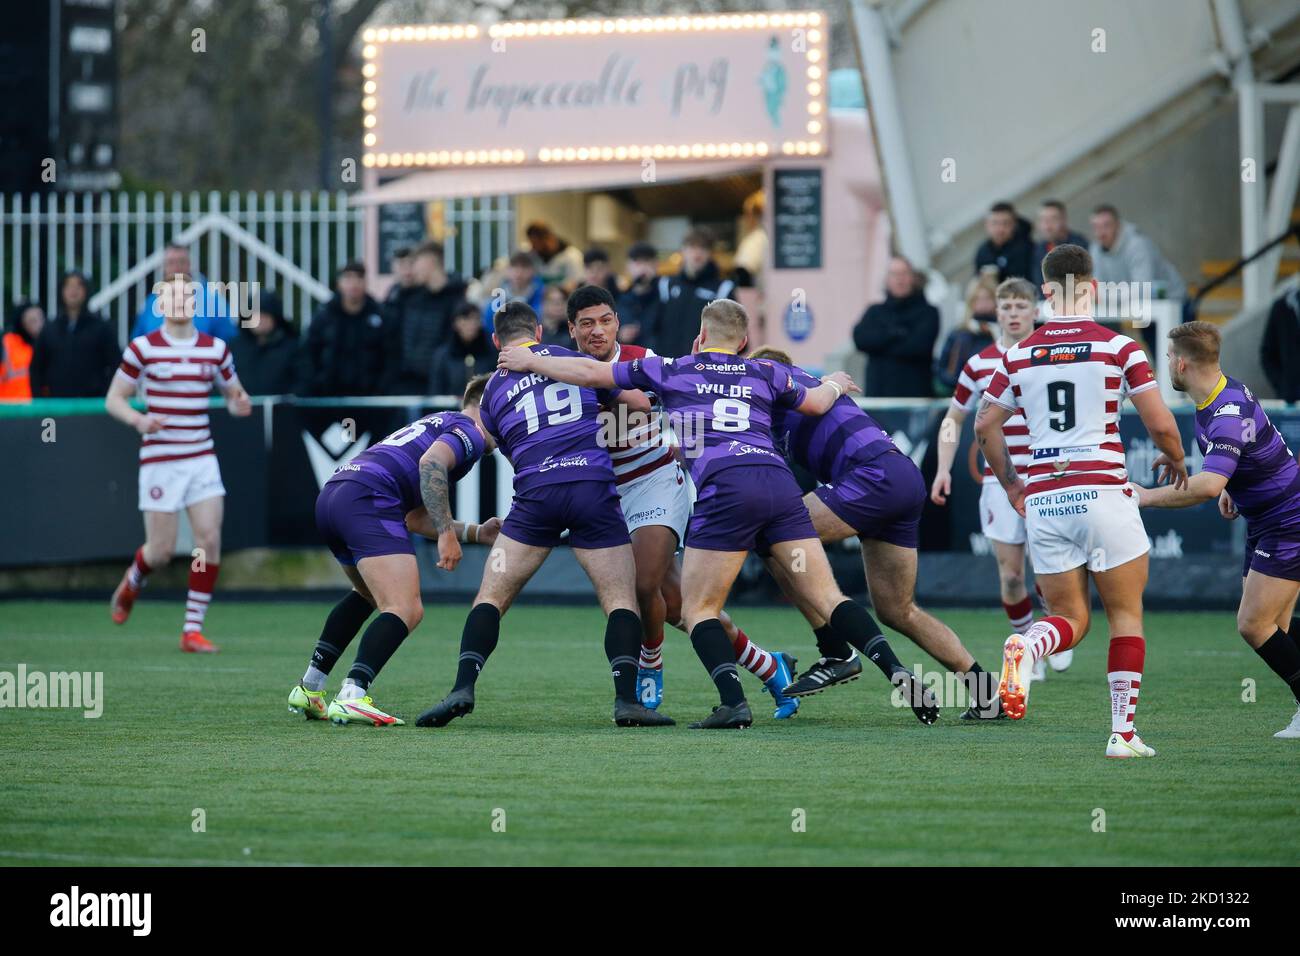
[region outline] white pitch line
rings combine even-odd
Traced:
[[[263,866],[304,867],[318,865],[299,862],[257,861],[250,858],[234,859],[176,858],[165,858],[103,855],[38,851],[16,851],[0,850],[0,858],[21,859],[45,859],[72,862],[150,866]]]

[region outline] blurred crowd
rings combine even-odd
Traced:
[[[936,352],[940,330],[940,313],[923,295],[924,279],[903,256],[893,256],[887,268],[885,298],[865,310],[853,331],[854,345],[868,357],[864,393],[869,397],[930,397],[951,395],[962,368],[969,357],[992,343],[997,335],[995,295],[997,285],[1007,278],[1021,278],[1041,286],[1040,264],[1044,256],[1059,244],[1076,244],[1091,250],[1096,278],[1102,282],[1149,282],[1155,298],[1186,300],[1186,284],[1155,244],[1111,205],[1096,206],[1090,218],[1091,240],[1071,228],[1065,203],[1049,199],[1039,206],[1035,223],[1031,223],[1008,202],[993,203],[984,219],[985,239],[975,252],[972,277],[965,288],[963,316]]]
[[[713,298],[738,298],[738,291],[759,285],[766,253],[760,193],[745,204],[743,232],[726,271],[714,255],[719,243],[710,229],[695,227],[667,254],[642,241],[626,250],[624,271],[616,272],[606,249],[574,247],[542,221],[527,226],[525,245],[478,277],[462,276],[447,270],[443,248],[436,240],[396,251],[388,270],[395,279],[381,303],[369,295],[365,264],[348,262],[333,277],[333,296],[318,308],[302,335],[275,291],[262,289],[256,313],[234,322],[220,297],[198,296],[195,305],[197,329],[230,342],[238,373],[252,395],[347,396],[460,394],[469,378],[496,367],[492,315],[510,301],[526,301],[542,318],[542,342],[570,346],[565,299],[577,285],[592,284],[608,288],[618,304],[621,341],[646,345],[664,356],[687,354],[696,335],[701,307]],[[1098,281],[1150,283],[1156,298],[1186,300],[1187,286],[1154,242],[1110,205],[1097,206],[1090,215],[1090,239],[1072,228],[1063,202],[1042,202],[1032,225],[1007,202],[994,203],[984,219],[985,239],[977,249],[960,320],[939,345],[941,315],[923,294],[924,277],[901,255],[888,261],[883,299],[867,307],[852,330],[852,342],[868,359],[863,387],[867,398],[926,398],[951,395],[966,359],[993,342],[997,334],[995,288],[1012,276],[1040,285],[1039,262],[1057,244],[1072,243],[1090,248]],[[0,349],[0,400],[104,396],[125,345],[113,324],[88,309],[92,286],[86,275],[73,271],[62,276],[52,316],[38,303],[19,303],[8,317]],[[1274,304],[1261,350],[1264,370],[1280,398],[1300,401],[1300,296],[1294,290]],[[167,246],[163,272],[203,283],[184,245]],[[132,337],[156,330],[163,322],[152,294],[143,304],[130,332]]]
[[[525,245],[478,277],[465,277],[447,270],[443,246],[435,241],[396,250],[389,269],[394,281],[381,303],[368,293],[366,265],[349,261],[333,275],[332,297],[318,308],[302,334],[274,290],[261,289],[253,316],[233,320],[224,301],[214,296],[195,296],[196,329],[229,341],[238,374],[250,394],[314,396],[459,395],[470,378],[497,366],[492,334],[494,312],[513,301],[526,301],[541,317],[544,342],[571,346],[566,309],[567,294],[581,284],[607,287],[618,303],[621,341],[647,345],[660,354],[687,354],[697,333],[701,306],[755,283],[765,257],[760,209],[745,209],[751,225],[727,275],[715,260],[716,236],[703,226],[688,230],[675,253],[663,257],[651,243],[637,242],[627,250],[625,272],[617,274],[604,248],[577,249],[542,221],[528,225]],[[9,318],[0,356],[0,401],[39,397],[103,397],[127,343],[119,340],[117,325],[88,309],[92,288],[86,275],[71,271],[62,277],[52,317],[37,303],[20,303]],[[162,271],[203,285],[206,279],[194,270],[186,245],[168,245]],[[148,296],[131,328],[131,337],[152,332],[163,324],[154,295]]]

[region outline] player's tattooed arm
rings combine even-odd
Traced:
[[[437,566],[445,570],[454,570],[462,556],[459,537],[450,509],[450,471],[456,464],[455,455],[450,446],[441,441],[434,441],[420,459],[420,481],[421,497],[433,530],[437,536],[439,559]]]
[[[447,467],[434,452],[435,445],[420,459],[420,487],[422,500],[435,532],[439,534],[455,527],[450,508],[449,475]]]
[[[1010,417],[1012,411],[985,400],[981,405],[975,421],[975,432],[981,450],[1018,513],[1023,514],[1024,485],[1017,473],[1003,433],[1003,426]]]

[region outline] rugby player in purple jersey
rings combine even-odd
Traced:
[[[983,670],[952,629],[919,607],[915,600],[920,519],[927,493],[923,478],[913,461],[897,449],[888,434],[848,396],[841,396],[823,416],[813,418],[778,408],[771,424],[778,448],[794,462],[809,471],[822,484],[803,499],[820,540],[827,544],[858,536],[871,601],[883,624],[904,634],[952,672],[960,676],[968,689],[970,706],[962,715],[965,720],[1002,717],[995,676]],[[833,635],[825,620],[809,603],[800,599],[782,562],[762,553],[779,583],[813,627],[822,657],[784,691],[791,696],[808,696],[857,677],[863,666],[849,644]],[[750,356],[751,360],[772,363],[805,388],[815,387],[819,380],[791,362],[790,356],[773,348],[760,348]]]
[[[1221,336],[1217,326],[1199,321],[1178,326],[1169,333],[1167,349],[1172,386],[1196,402],[1196,439],[1204,457],[1200,472],[1188,478],[1186,487],[1136,488],[1140,506],[1170,508],[1192,506],[1217,498],[1220,514],[1230,520],[1244,516],[1247,530],[1243,571],[1243,591],[1236,621],[1240,635],[1288,687],[1300,705],[1300,631],[1293,615],[1300,589],[1300,468],[1285,442],[1247,386],[1222,372],[1219,362]],[[1273,736],[1285,739],[1300,739],[1300,706],[1287,727]]]
[[[835,635],[868,654],[896,686],[902,687],[918,719],[929,725],[938,715],[933,695],[895,658],[866,609],[840,593],[789,466],[774,445],[770,423],[776,409],[792,409],[808,415],[822,415],[847,391],[857,387],[840,372],[808,389],[775,365],[748,361],[738,356],[748,341],[748,317],[742,306],[730,300],[715,300],[704,307],[694,354],[677,358],[649,357],[612,364],[546,356],[527,349],[504,349],[499,360],[502,367],[590,388],[643,389],[657,394],[681,443],[698,495],[688,527],[683,567],[683,614],[694,648],[718,689],[721,702],[709,717],[690,726],[699,729],[748,727],[753,719],[736,670],[735,657],[719,617],[729,591],[750,549],[768,549],[791,573],[794,591],[828,622]]]
[[[391,655],[422,619],[419,577],[410,531],[438,541],[439,567],[451,572],[461,559],[460,541],[492,544],[500,521],[464,526],[452,520],[449,498],[450,486],[467,474],[493,444],[481,425],[479,406],[485,375],[468,383],[460,413],[447,411],[426,416],[396,431],[335,471],[323,486],[316,503],[317,527],[354,587],[329,614],[303,678],[289,695],[288,708],[311,719],[328,719],[337,724],[362,723],[377,726],[399,725],[405,722],[377,708],[367,691]],[[325,706],[325,684],[334,665],[375,609],[380,614],[363,633],[355,661],[334,701]]]
[[[612,388],[583,388],[539,374],[502,371],[488,377],[478,411],[485,432],[495,440],[514,469],[514,498],[485,567],[480,588],[465,623],[455,683],[449,695],[419,716],[417,725],[439,727],[473,711],[478,674],[498,643],[501,617],[566,532],[575,557],[591,581],[607,621],[604,641],[615,688],[614,721],[620,727],[673,725],[675,721],[642,705],[637,698],[637,660],[643,637],[635,590],[636,572],[629,534],[620,504],[609,453],[600,441],[599,404],[617,401],[636,412],[647,413],[651,405],[643,393]],[[562,357],[594,367],[605,364],[558,345],[539,346],[542,331],[536,314],[525,302],[511,302],[495,313],[493,342],[500,348]]]

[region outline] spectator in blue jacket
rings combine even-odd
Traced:
[[[197,331],[209,334],[229,342],[235,341],[238,331],[234,322],[229,318],[227,305],[203,276],[193,272],[188,246],[172,242],[164,250],[163,277],[169,279],[179,274],[204,286],[205,294],[194,296],[195,309],[194,324]],[[163,323],[163,316],[157,305],[157,295],[151,291],[138,315],[131,332],[132,338],[147,334],[160,328]]]
[[[484,329],[490,335],[494,329],[494,316],[496,311],[513,301],[526,302],[537,314],[541,315],[544,283],[538,275],[536,259],[528,252],[518,251],[509,258],[504,286],[488,290],[488,298],[483,308],[482,317]]]

